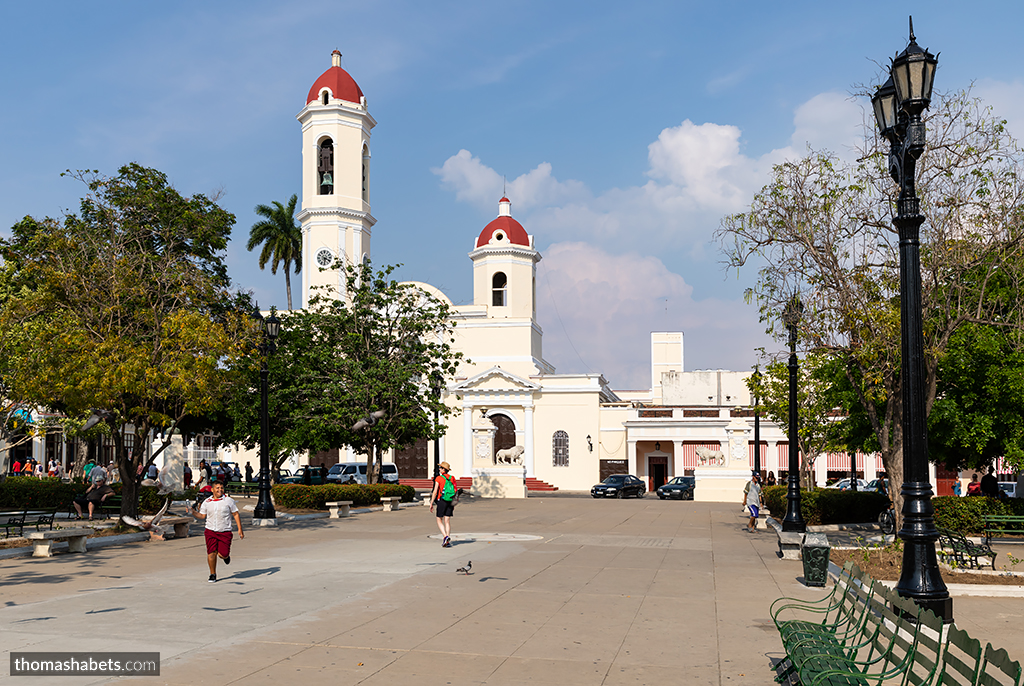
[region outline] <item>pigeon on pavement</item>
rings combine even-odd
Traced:
[[[456,570],[456,573],[462,573],[460,574],[470,575],[472,567],[472,561],[468,561],[466,566],[460,568]]]

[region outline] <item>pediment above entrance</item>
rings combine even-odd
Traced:
[[[493,367],[470,378],[455,386],[451,391],[456,393],[487,392],[534,392],[542,389],[539,385],[529,380],[508,372],[498,367]]]

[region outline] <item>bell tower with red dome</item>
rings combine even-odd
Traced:
[[[341,52],[335,49],[332,54],[332,65],[314,82],[307,95],[305,105],[297,116],[302,128],[302,181],[301,210],[297,216],[303,232],[302,277],[302,308],[307,307],[314,286],[335,286],[340,294],[344,289],[344,271],[334,269],[320,270],[335,264],[340,259],[345,266],[370,258],[371,227],[377,222],[371,214],[370,193],[370,132],[377,123],[368,111],[366,99],[357,83],[341,66]]]

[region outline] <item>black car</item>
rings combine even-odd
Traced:
[[[635,476],[622,474],[608,476],[603,482],[592,487],[591,494],[594,498],[607,497],[623,498],[629,496],[634,496],[641,498],[645,495],[646,489],[644,482]]]
[[[658,497],[663,500],[667,499],[694,500],[695,477],[691,476],[679,476],[674,478],[656,490]]]

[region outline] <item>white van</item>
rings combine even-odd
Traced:
[[[366,462],[349,462],[335,464],[329,469],[327,477],[328,483],[343,484],[353,480],[359,484],[365,484],[367,467]],[[382,463],[382,479],[384,483],[399,483],[397,466],[392,463]]]

